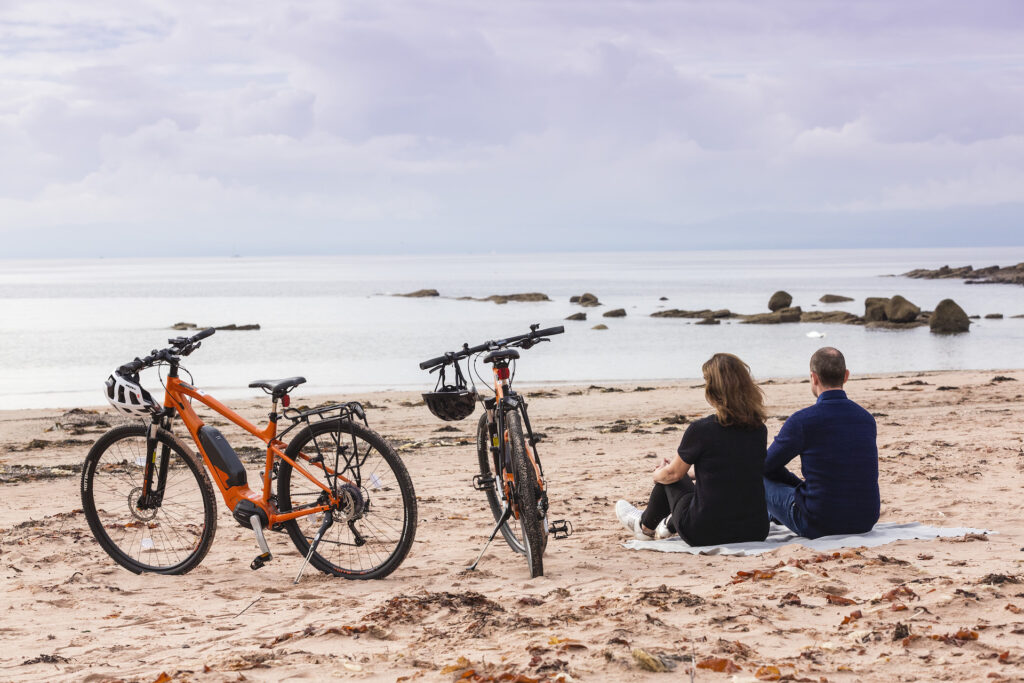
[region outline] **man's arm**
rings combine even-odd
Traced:
[[[767,451],[764,468],[765,478],[794,486],[801,483],[800,479],[786,468],[787,464],[803,451],[804,445],[804,437],[801,423],[791,417],[783,425],[780,431]]]

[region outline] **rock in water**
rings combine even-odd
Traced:
[[[605,325],[603,324],[599,324],[592,327],[593,330],[606,330],[609,328]]]
[[[889,299],[881,297],[870,297],[865,299],[865,308],[864,319],[868,322],[887,320],[886,309]]]
[[[820,302],[825,303],[835,303],[855,301],[853,298],[840,295],[828,294],[824,294],[819,300]]]
[[[950,334],[969,332],[970,321],[967,315],[959,305],[951,299],[944,299],[937,306],[929,321],[930,330],[934,333]]]
[[[626,317],[626,311],[621,308],[619,309],[609,310],[603,314],[603,317],[613,318],[617,318]]]
[[[707,317],[701,319],[694,324],[701,325],[717,325],[721,324],[720,319],[713,317]]]
[[[439,297],[439,292],[435,289],[422,289],[417,291],[401,294],[396,294],[395,296],[414,298],[433,297]]]
[[[921,312],[920,308],[899,295],[895,295],[886,302],[885,307],[885,314],[888,321],[900,323],[906,323],[913,322]]]
[[[576,303],[584,307],[592,307],[601,305],[597,297],[591,293],[585,293],[577,297],[571,297],[570,302],[572,303]]]
[[[586,313],[581,312],[575,313],[567,317],[565,320],[572,321],[586,321],[587,317]]]
[[[768,305],[769,310],[773,312],[790,307],[792,303],[792,297],[789,293],[780,290],[774,293],[769,300]]]

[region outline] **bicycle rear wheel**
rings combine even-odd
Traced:
[[[528,564],[533,578],[543,575],[543,555],[546,544],[547,533],[544,514],[539,505],[539,485],[533,463],[528,457],[519,414],[510,411],[506,416],[506,424],[515,481],[513,494],[516,499]]]
[[[170,433],[162,429],[157,431],[154,472],[158,472],[166,458],[166,479],[158,503],[140,504],[147,453],[147,424],[133,424],[114,428],[102,436],[92,447],[83,466],[81,492],[84,513],[93,534],[103,549],[118,563],[134,573],[184,574],[197,566],[208,552],[216,532],[216,504],[212,485],[203,467],[194,454]]]
[[[311,564],[324,573],[351,579],[374,579],[386,577],[399,566],[411,548],[415,535],[417,516],[417,506],[413,485],[403,462],[388,442],[371,429],[347,420],[333,419],[315,423],[303,428],[289,444],[285,453],[343,501],[341,509],[333,510],[334,522],[327,530],[310,560]],[[277,490],[279,511],[286,512],[326,503],[328,494],[285,460],[279,466]],[[312,541],[324,520],[323,513],[299,517],[283,524],[302,556],[308,555]]]
[[[486,413],[479,418],[477,432],[477,451],[481,477],[485,480],[489,479],[493,482],[485,491],[492,514],[496,523],[501,517],[507,502],[499,471],[492,470],[492,460],[490,448],[490,438]],[[500,526],[500,531],[506,542],[514,552],[526,555],[526,549],[521,527],[518,521],[513,517]]]

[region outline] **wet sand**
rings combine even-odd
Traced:
[[[276,559],[257,573],[247,567],[258,552],[251,533],[238,526],[220,502],[217,539],[202,565],[185,576],[134,575],[115,564],[94,541],[80,509],[78,468],[99,432],[94,415],[42,410],[0,412],[0,614],[0,680],[151,681],[410,680],[687,680],[696,660],[696,680],[1019,680],[1024,678],[1024,495],[1024,370],[871,376],[848,383],[849,396],[877,415],[883,521],[983,528],[999,533],[944,540],[914,540],[823,555],[794,544],[757,557],[716,557],[629,551],[612,507],[618,498],[643,503],[655,458],[673,453],[688,421],[711,412],[693,383],[525,389],[551,489],[551,517],[571,520],[575,535],[548,544],[544,576],[530,581],[525,561],[497,539],[475,573],[466,572],[493,525],[483,494],[473,490],[475,416],[458,423],[440,423],[411,394],[393,392],[329,398],[368,401],[370,425],[396,442],[413,478],[419,500],[418,539],[405,563],[385,581],[349,582],[309,570],[298,586],[291,585],[302,559],[284,534],[267,534]],[[766,382],[772,437],[786,416],[812,401],[807,384],[791,379]],[[248,419],[264,420],[268,403],[255,399],[233,403]],[[260,445],[214,417],[235,447]],[[322,399],[299,393],[296,402]]]

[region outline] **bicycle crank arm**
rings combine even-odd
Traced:
[[[512,510],[511,506],[507,506],[491,534],[480,553],[472,565],[468,567],[468,571],[475,571],[479,563],[490,544],[494,539],[503,524],[505,524],[512,515]]]
[[[298,583],[306,567],[310,561],[324,534],[334,522],[332,511],[328,510],[325,514],[325,518],[319,530],[312,540],[309,550],[301,566],[293,583],[294,586]]]
[[[250,515],[250,524],[255,534],[256,540],[259,547],[262,552],[252,562],[250,566],[251,570],[257,570],[263,567],[267,562],[271,561],[273,557],[266,540],[263,531],[259,515]]]

